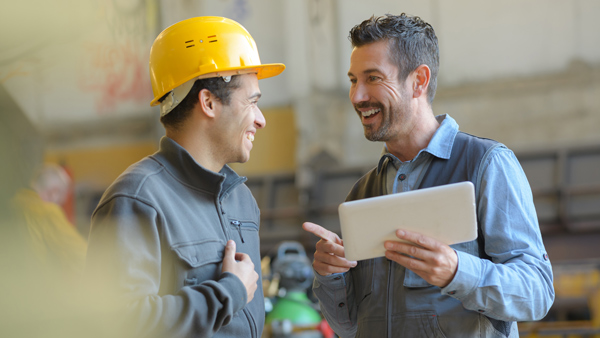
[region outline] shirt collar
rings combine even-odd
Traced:
[[[423,152],[427,152],[434,156],[443,159],[449,159],[451,154],[453,143],[459,129],[457,122],[448,114],[435,116],[440,125],[434,134],[427,147],[423,149],[418,153],[417,158]],[[399,160],[393,155],[387,151],[387,148],[384,144],[382,153],[377,168],[377,173],[378,175],[385,166],[391,161],[395,162]]]

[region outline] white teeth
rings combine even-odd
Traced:
[[[362,116],[364,117],[368,117],[376,113],[380,112],[380,109],[378,108],[374,108],[376,109],[372,109],[368,111],[362,112]]]
[[[254,135],[249,133],[248,135],[247,133],[247,137],[252,143],[254,140]]]

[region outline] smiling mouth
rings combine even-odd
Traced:
[[[374,108],[367,111],[362,111],[360,112],[363,118],[367,119],[370,118],[375,115],[379,113],[382,110],[379,108]]]
[[[252,142],[254,141],[254,135],[250,133],[248,133],[247,135],[246,133],[246,138]]]

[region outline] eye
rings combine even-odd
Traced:
[[[352,84],[356,84],[357,80],[354,78],[350,78],[349,80]]]
[[[379,77],[371,75],[370,77],[369,75],[369,81],[375,81],[379,80]]]

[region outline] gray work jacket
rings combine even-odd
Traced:
[[[218,174],[205,169],[198,164],[185,149],[169,138],[163,136],[158,152],[131,166],[107,189],[93,214],[87,261],[88,275],[117,294],[128,308],[126,321],[139,336],[165,337],[261,337],[265,315],[261,281],[252,301],[247,304],[246,290],[240,279],[230,273],[221,273],[224,248],[227,241],[232,238],[237,244],[237,251],[249,254],[260,277],[259,224],[259,209],[249,189],[243,182],[247,179],[239,176],[226,165]]]

